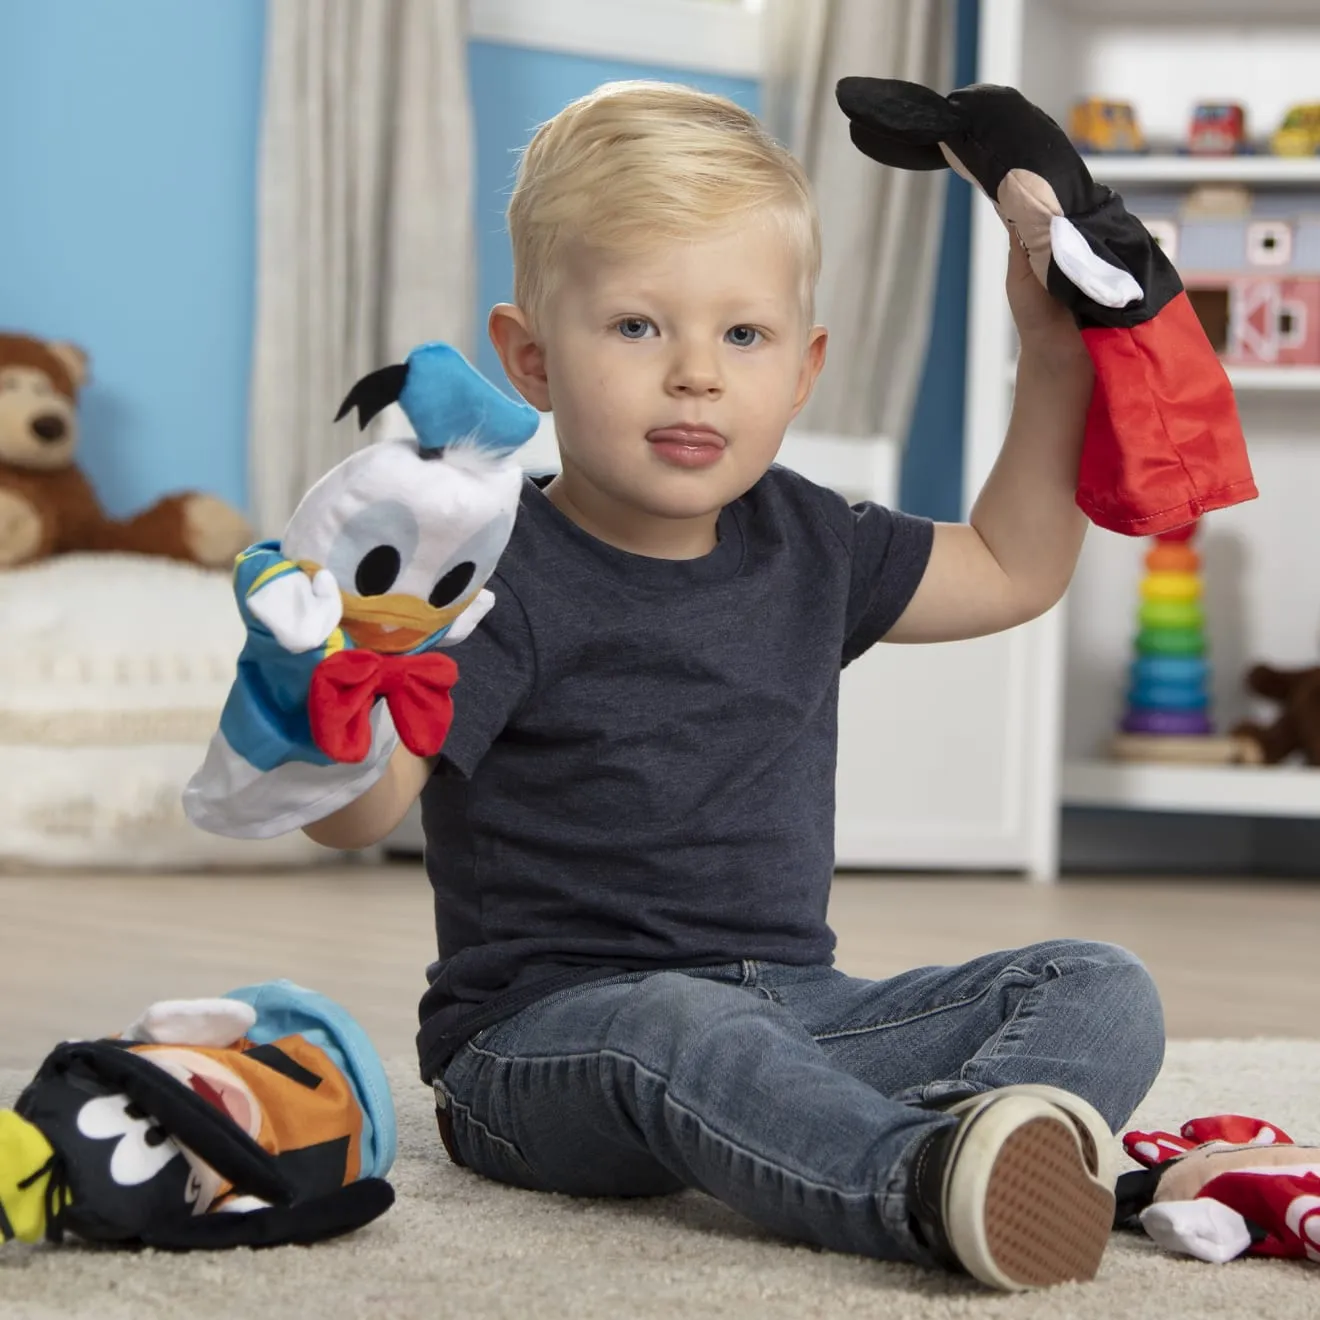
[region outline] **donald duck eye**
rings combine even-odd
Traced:
[[[389,591],[398,577],[402,563],[400,553],[393,545],[380,544],[368,551],[358,563],[354,579],[357,594],[364,597],[384,595]]]
[[[449,571],[437,581],[428,598],[430,605],[436,608],[441,608],[459,599],[472,581],[476,570],[475,563],[465,561]]]

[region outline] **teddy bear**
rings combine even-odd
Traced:
[[[88,376],[88,355],[72,344],[43,340],[23,334],[0,332],[0,569],[71,551],[128,551],[194,562],[206,567],[228,566],[254,536],[240,512],[213,496],[189,492],[169,495],[130,519],[109,519],[75,460],[79,435],[76,399]]]
[[[1285,670],[1257,664],[1247,674],[1246,685],[1251,692],[1280,704],[1281,710],[1277,718],[1269,727],[1246,721],[1234,729],[1234,736],[1258,746],[1264,764],[1278,764],[1299,750],[1309,765],[1320,765],[1320,667]]]

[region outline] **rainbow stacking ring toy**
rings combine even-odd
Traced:
[[[1209,666],[1205,658],[1204,613],[1201,603],[1200,557],[1190,544],[1197,528],[1195,524],[1157,537],[1145,560],[1146,573],[1140,585],[1141,602],[1127,692],[1127,705],[1120,726],[1123,733],[1170,737],[1197,737],[1214,733],[1209,713]]]

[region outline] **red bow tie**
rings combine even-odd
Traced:
[[[324,753],[339,762],[360,762],[367,756],[371,743],[370,715],[377,699],[384,697],[400,738],[409,751],[420,757],[434,756],[442,746],[452,721],[453,709],[450,690],[459,677],[457,665],[449,656],[433,651],[410,655],[387,655],[363,649],[349,649],[327,656],[314,669],[307,700],[312,738]]]

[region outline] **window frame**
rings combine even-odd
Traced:
[[[578,55],[759,80],[765,71],[763,0],[553,0],[469,0],[469,39]]]

